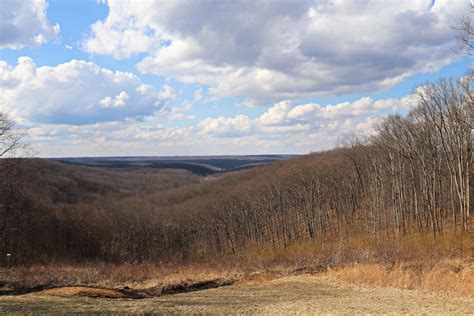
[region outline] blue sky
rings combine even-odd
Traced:
[[[264,6],[262,2],[163,1],[89,0],[15,1],[2,1],[0,33],[0,111],[6,112],[28,135],[27,139],[38,156],[181,155],[284,153],[301,153],[330,148],[347,135],[373,133],[375,125],[389,113],[405,113],[417,103],[412,94],[416,86],[443,77],[460,77],[471,68],[472,60],[455,53],[455,33],[452,27],[457,19],[467,12],[470,0],[360,2],[357,6],[347,1],[273,1]]]

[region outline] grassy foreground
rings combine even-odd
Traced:
[[[392,239],[376,240],[362,236],[355,236],[349,239],[327,240],[323,242],[303,242],[295,243],[287,247],[249,248],[234,254],[226,254],[213,257],[196,259],[186,263],[150,264],[126,264],[90,263],[81,265],[62,263],[41,265],[19,266],[4,270],[1,282],[4,289],[0,293],[9,294],[5,289],[18,290],[17,293],[66,286],[90,286],[111,289],[129,289],[133,291],[147,291],[153,293],[169,292],[170,288],[189,287],[199,283],[211,281],[217,284],[227,284],[242,280],[252,279],[256,276],[271,277],[278,277],[305,273],[318,274],[322,273],[336,279],[355,284],[381,287],[388,286],[401,288],[440,292],[454,296],[474,297],[474,244],[472,234],[449,233],[435,239],[428,235],[418,235],[406,236],[402,239]]]
[[[414,235],[399,239],[376,240],[361,236],[345,239],[327,240],[323,242],[299,242],[286,247],[258,248],[248,248],[241,252],[177,264],[119,264],[93,263],[78,265],[64,263],[13,267],[3,272],[3,286],[0,298],[0,314],[51,313],[93,313],[106,312],[168,314],[172,313],[223,314],[236,314],[303,313],[310,314],[333,313],[352,313],[469,314],[474,310],[474,261],[472,235],[451,233],[434,239],[427,235]],[[21,292],[25,295],[4,295]]]
[[[456,298],[415,290],[406,290],[391,288],[372,288],[355,286],[320,275],[315,276],[305,274],[296,276],[284,277],[268,281],[256,280],[230,286],[207,290],[138,300],[122,299],[95,299],[75,296],[71,297],[46,296],[39,293],[13,297],[9,296],[0,297],[0,314],[53,313],[69,314],[74,313],[134,313],[173,314],[177,313],[192,314],[270,314],[274,313],[333,314],[351,313],[374,314],[386,313],[421,314],[468,314],[474,310],[474,298]]]

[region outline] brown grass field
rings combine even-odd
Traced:
[[[186,293],[134,300],[120,297],[112,292],[77,288],[51,290],[19,296],[0,296],[0,313],[9,315],[34,313],[57,314],[89,313],[164,314],[309,314],[442,314],[471,314],[474,310],[474,299],[466,297],[454,297],[425,291],[401,289],[391,287],[379,288],[352,285],[329,276],[303,274],[273,279],[257,278],[256,280],[230,286]],[[109,298],[96,298],[101,295]]]
[[[0,295],[0,313],[9,315],[35,313],[56,314],[89,313],[218,314],[431,314],[472,314],[474,310],[474,261],[468,258],[439,260],[436,264],[417,264],[399,263],[392,265],[372,263],[354,263],[326,269],[277,265],[258,271],[254,268],[232,269],[223,265],[158,266],[148,265],[110,265],[100,264],[85,266],[35,266],[11,269],[9,278],[21,280],[23,285],[30,288],[31,292],[23,295]]]

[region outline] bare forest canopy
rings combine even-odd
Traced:
[[[347,238],[359,234],[378,240],[386,238],[401,238],[414,233],[428,233],[435,239],[451,230],[472,231],[473,135],[474,105],[471,75],[459,81],[447,80],[418,89],[418,105],[407,116],[391,115],[378,126],[376,136],[349,139],[344,146],[328,151],[276,162],[211,178],[203,178],[183,170],[165,170],[141,166],[122,168],[109,168],[73,165],[38,159],[24,161],[2,172],[0,252],[12,254],[10,264],[25,264],[58,261],[80,263],[94,261],[117,262],[184,262],[214,255],[233,253],[252,247],[286,247],[297,242]]]

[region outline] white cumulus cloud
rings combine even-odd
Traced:
[[[91,26],[91,34],[84,42],[84,49],[93,54],[107,54],[117,58],[126,58],[138,53],[148,55],[137,65],[140,71],[176,79],[188,83],[207,84],[209,95],[243,97],[248,104],[329,95],[378,90],[390,87],[412,74],[434,71],[455,59],[452,49],[454,38],[453,21],[468,10],[470,0],[402,0],[380,1],[363,0],[355,2],[340,0],[268,1],[220,1],[108,0],[109,15]]]
[[[186,155],[280,153],[307,153],[311,151],[327,149],[333,147],[342,136],[353,134],[370,135],[379,121],[389,114],[404,111],[413,106],[414,94],[400,99],[385,99],[375,100],[366,97],[354,101],[323,106],[318,104],[310,103],[298,105],[288,101],[276,103],[260,116],[253,118],[243,114],[227,117],[209,117],[192,124],[181,127],[163,125],[161,120],[164,116],[168,122],[179,112],[165,109],[139,119],[130,119],[114,122],[100,122],[83,125],[59,124],[39,124],[28,130],[32,142],[41,154],[50,156],[81,155]]]
[[[117,95],[113,98],[109,97],[106,97],[98,102],[100,105],[105,108],[110,107],[122,107],[126,105],[126,101],[130,98],[127,92],[123,91]]]
[[[45,0],[2,0],[0,4],[0,48],[20,49],[26,47],[37,46],[56,39],[60,31],[60,24],[52,24],[47,18],[46,14],[47,4]]]
[[[21,123],[77,124],[87,124],[104,121],[114,121],[123,120],[129,117],[140,117],[151,114],[161,108],[159,101],[163,98],[162,92],[157,91],[151,86],[144,84],[135,74],[101,68],[94,63],[81,60],[74,60],[55,66],[46,66],[38,67],[30,57],[19,57],[17,65],[12,66],[0,60],[0,110],[10,114]],[[163,91],[168,91],[171,87],[165,86]]]

